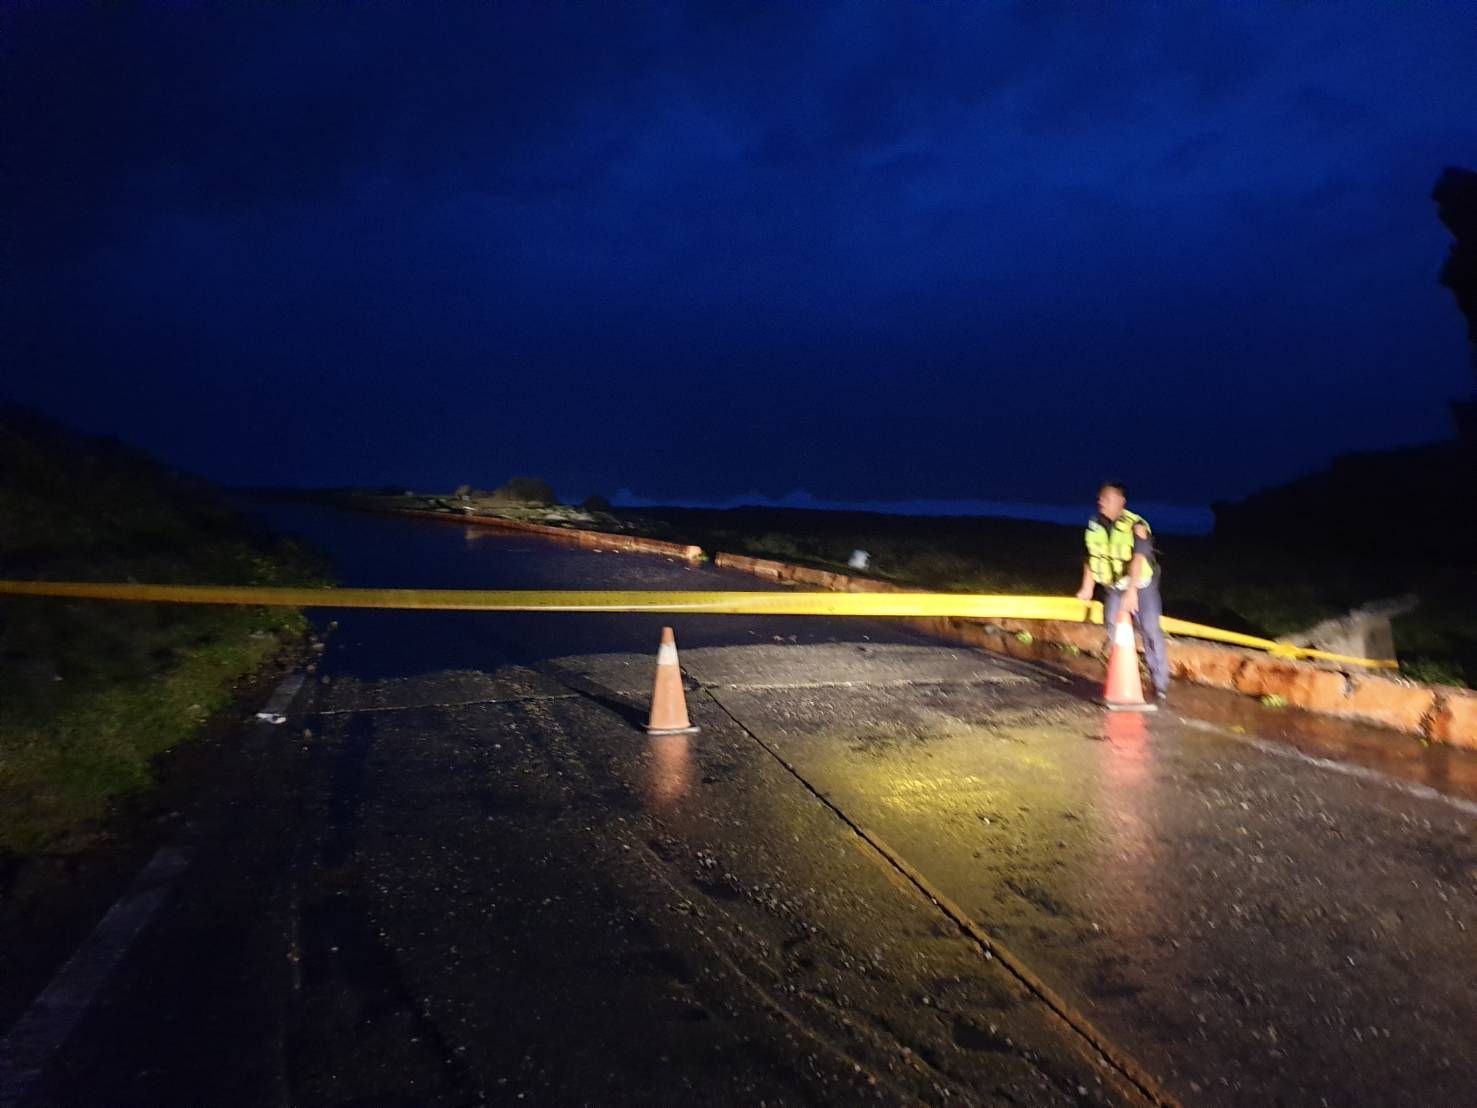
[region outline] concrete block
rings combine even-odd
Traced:
[[[1043,637],[1051,641],[1074,647],[1085,654],[1097,654],[1105,651],[1106,639],[1104,629],[1100,626],[1081,623],[1055,622],[1047,622]]]
[[[972,620],[955,620],[950,633],[958,642],[978,648],[994,650],[998,652],[1003,651],[1004,636],[988,629],[985,624]]]
[[[1309,664],[1266,657],[1250,656],[1236,671],[1233,678],[1236,690],[1252,696],[1279,696],[1291,706],[1311,711],[1338,714],[1345,709],[1347,681],[1344,674]]]
[[[1477,749],[1477,692],[1411,684],[1371,674],[1349,675],[1311,663],[1290,661],[1221,646],[1180,639],[1169,642],[1170,671],[1177,679],[1252,696],[1278,695],[1290,705],[1315,712],[1368,721],[1438,741]],[[917,617],[906,620],[910,626],[943,639],[1019,658],[1061,660],[1050,644],[1068,644],[1088,655],[1099,655],[1105,648],[1105,634],[1100,626],[1068,621],[1007,620],[985,621],[954,617]],[[777,580],[791,580],[833,590],[854,592],[915,591],[891,583],[738,555],[718,554],[714,563]],[[1015,637],[1024,630],[1033,637],[1028,644]]]
[[[1428,736],[1431,740],[1477,750],[1477,691],[1452,688],[1437,689],[1437,704],[1428,721]]]
[[[720,567],[736,569],[768,580],[780,580],[780,571],[784,568],[783,563],[756,558],[751,556],[725,553],[719,553],[714,560],[714,564]]]
[[[1422,723],[1435,707],[1436,693],[1431,687],[1407,684],[1388,678],[1361,675],[1351,678],[1351,686],[1338,714],[1364,719],[1403,731],[1418,734],[1422,733]]]
[[[1180,679],[1220,689],[1235,690],[1237,673],[1247,660],[1247,655],[1227,649],[1180,641],[1170,643],[1168,652],[1172,676]]]
[[[869,578],[847,577],[846,591],[864,593],[874,593],[908,591],[890,582]]]

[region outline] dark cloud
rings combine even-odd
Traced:
[[[1357,190],[1354,182],[1347,178],[1331,177],[1306,192],[1301,201],[1305,208],[1317,210],[1333,207],[1346,198],[1354,196]]]
[[[1029,20],[1033,42],[1043,48],[1035,55],[1031,71],[1037,80],[1025,114],[1030,125],[1078,134],[1133,119],[1167,97],[1190,109],[1213,105],[1246,85],[1266,62],[1266,43],[1246,25],[1235,5],[1193,4],[1159,6],[1076,4],[1057,7],[1046,5]]]
[[[1224,131],[1208,131],[1195,134],[1174,144],[1163,156],[1156,166],[1157,170],[1172,174],[1197,168],[1206,162],[1207,158],[1227,139]]]
[[[1318,127],[1333,131],[1356,130],[1367,127],[1374,119],[1374,112],[1367,106],[1312,85],[1303,85],[1296,91],[1296,105]]]
[[[4,14],[7,250],[6,331],[25,368],[6,390],[230,480],[495,480],[502,470],[542,470],[571,491],[616,485],[694,495],[805,485],[829,495],[1065,495],[1101,464],[1108,400],[1126,392],[1154,433],[1119,444],[1155,495],[1206,501],[1288,474],[1337,450],[1439,434],[1444,400],[1462,386],[1461,325],[1432,278],[1445,247],[1424,192],[1443,163],[1477,160],[1477,100],[1467,72],[1477,28],[1370,2],[1333,30],[1315,9],[1224,4],[570,4],[13,7]],[[1206,449],[1211,436],[1262,444],[1249,454]],[[1396,363],[1406,387],[1393,403],[1379,373]],[[653,460],[656,441],[684,460],[679,471]]]

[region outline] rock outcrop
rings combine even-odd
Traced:
[[[1393,617],[1412,611],[1419,605],[1419,598],[1413,594],[1386,600],[1374,601],[1356,608],[1344,616],[1322,621],[1302,631],[1278,637],[1278,641],[1349,656],[1391,661],[1396,660],[1392,622]]]
[[[1215,504],[1217,538],[1337,548],[1364,558],[1470,563],[1472,549],[1477,548],[1477,496],[1471,475],[1477,471],[1477,401],[1467,400],[1451,404],[1458,434],[1455,440],[1396,450],[1338,456],[1327,469],[1254,494],[1237,503]],[[1468,324],[1477,369],[1477,171],[1448,167],[1432,189],[1439,216],[1455,240],[1440,273],[1440,282],[1452,291]]]
[[[1473,355],[1473,369],[1477,372],[1477,172],[1459,168],[1447,168],[1437,181],[1431,196],[1438,206],[1438,215],[1455,239],[1440,274],[1440,282],[1452,291],[1467,322]],[[1470,445],[1477,444],[1477,401],[1467,400],[1453,403],[1453,412],[1460,436]]]
[[[1448,168],[1442,173],[1433,190],[1432,197],[1438,205],[1438,215],[1455,239],[1440,275],[1440,282],[1452,291],[1467,321],[1472,342],[1477,348],[1477,172],[1458,168]]]

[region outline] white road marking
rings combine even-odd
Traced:
[[[159,850],[128,891],[110,910],[0,1043],[0,1108],[18,1108],[54,1053],[69,1036],[108,977],[188,866],[189,854],[173,847]]]
[[[168,846],[159,850],[125,893],[112,907],[0,1042],[0,1108],[20,1108],[53,1055],[64,1044],[108,978],[189,865],[189,851]],[[294,673],[278,683],[263,711],[283,714],[305,682],[303,673]],[[271,731],[271,724],[258,724],[259,729]]]

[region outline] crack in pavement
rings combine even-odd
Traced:
[[[1046,984],[874,834],[862,828],[738,718],[716,695],[721,690],[860,688],[976,688],[1027,683],[1019,680],[961,679],[812,682],[781,685],[705,685],[684,674],[699,693],[705,694],[745,737],[757,745],[847,826],[859,849],[876,863],[893,886],[938,908],[987,959],[994,959],[1079,1040],[1085,1058],[1114,1072],[1130,1092],[1164,1108],[1177,1108],[1178,1103],[1146,1070],[1054,992]],[[733,954],[717,947],[716,941],[701,928],[697,932],[721,963],[759,994],[762,1003],[830,1052],[837,1050],[774,997],[754,973],[739,965]],[[874,1038],[880,1034],[901,1047],[901,1053],[938,1080],[954,1083],[959,1080],[930,1057],[928,1049],[912,1050],[889,1025],[867,1029],[837,1009],[834,1014],[855,1033]],[[627,719],[635,726],[641,725],[615,691],[587,676],[559,673],[554,677],[605,708],[620,704]],[[1031,1067],[1049,1083],[1069,1091],[1076,1083],[1053,1071],[1036,1052],[1025,1046],[1006,1051]],[[555,730],[567,755],[582,763],[579,752],[557,726]],[[665,872],[656,869],[653,874],[678,897],[686,896]],[[652,865],[673,861],[649,846],[641,855]],[[955,1026],[953,1035],[992,1037],[972,1024],[962,1032]],[[939,1011],[939,1019],[952,1014],[957,1025],[964,1013]],[[827,1007],[822,996],[801,990]]]
[[[398,705],[361,706],[319,709],[314,714],[321,716],[340,716],[361,713],[377,713],[452,708],[494,704],[514,704],[534,701],[571,699],[581,694],[577,692],[563,693],[534,694],[500,697],[489,697],[467,700]]]
[[[1178,1108],[1178,1101],[1143,1067],[1047,985],[1017,956],[981,927],[920,872],[872,832],[861,826],[834,801],[815,786],[791,763],[740,720],[715,694],[711,688],[701,690],[748,737],[774,759],[810,793],[860,837],[881,854],[929,900],[947,916],[990,957],[994,957],[1033,994],[1089,1045],[1110,1066],[1151,1103],[1166,1108]]]
[[[875,688],[888,689],[960,687],[965,688],[984,688],[1002,686],[1015,686],[1027,683],[1025,679],[1003,680],[996,678],[963,679],[955,678],[918,679],[902,679],[888,680],[862,680],[795,682],[757,682],[697,683],[701,690],[746,690],[769,691],[796,690],[816,690],[838,688]]]

